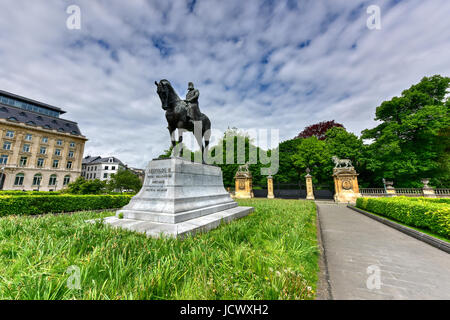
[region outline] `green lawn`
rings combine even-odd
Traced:
[[[139,234],[110,228],[101,224],[87,224],[84,220],[109,216],[113,213],[81,213],[73,215],[33,217],[0,217],[0,299],[314,299],[318,274],[318,259],[319,253],[317,245],[315,203],[297,200],[272,200],[260,199],[239,201],[240,205],[256,207],[253,214],[207,233],[188,238],[182,241],[171,239],[151,239]],[[67,288],[68,266],[79,266],[81,273],[81,290]]]

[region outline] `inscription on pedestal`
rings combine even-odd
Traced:
[[[167,188],[163,187],[168,184],[168,180],[173,177],[172,176],[171,168],[154,168],[149,170],[147,177],[148,181],[150,181],[147,188],[146,187],[146,191],[155,192],[163,192],[167,191]]]

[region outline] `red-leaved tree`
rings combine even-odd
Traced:
[[[311,125],[305,128],[296,138],[306,138],[310,137],[315,136],[320,140],[324,140],[326,131],[334,127],[340,127],[344,128],[344,126],[343,125],[332,120],[333,121],[326,121]]]

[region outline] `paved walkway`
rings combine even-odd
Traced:
[[[329,292],[332,299],[450,299],[450,254],[440,250],[352,210],[343,205],[317,203],[320,224],[322,232],[322,242],[325,254],[325,261],[328,271]],[[375,288],[377,283],[375,274],[378,267],[381,282],[380,289]],[[368,289],[367,282],[369,278],[369,286],[373,289]],[[367,273],[369,266],[371,273]]]

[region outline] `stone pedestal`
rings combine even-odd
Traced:
[[[161,234],[174,237],[179,237],[201,231],[207,231],[220,225],[221,221],[227,222],[247,215],[254,210],[250,207],[238,207],[237,203],[231,199],[230,195],[223,187],[222,172],[219,167],[190,162],[181,158],[173,158],[169,159],[159,159],[151,161],[145,171],[145,178],[143,186],[139,193],[131,199],[129,204],[117,212],[116,217],[106,218],[105,222],[113,226],[140,232],[157,238]]]
[[[315,200],[313,189],[312,177],[309,173],[305,176],[306,180],[306,188],[307,194],[306,199],[309,200]]]
[[[272,176],[268,176],[267,179],[267,198],[272,199],[276,198],[275,197],[274,195],[273,182],[273,178]]]
[[[429,180],[431,179],[426,178],[424,179],[421,180],[421,181],[423,184],[424,185],[422,189],[423,195],[424,197],[435,198],[437,197],[435,191],[432,187],[428,186]]]
[[[340,203],[356,203],[356,199],[361,196],[359,189],[357,178],[358,175],[353,167],[346,167],[342,168],[334,168],[333,173],[334,182],[335,186],[335,193],[334,198],[335,202]]]
[[[238,171],[235,176],[235,193],[234,198],[241,199],[249,199],[254,197],[252,186],[252,176],[250,172],[240,172]]]

